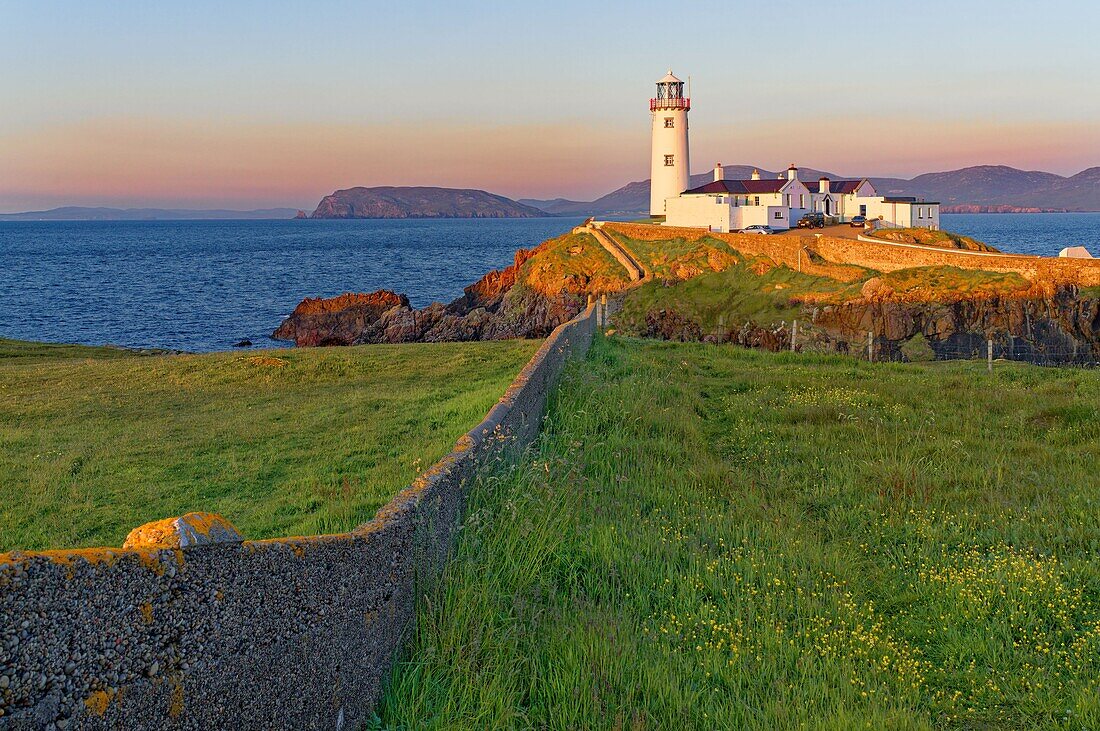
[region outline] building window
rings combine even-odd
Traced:
[[[777,220],[782,220],[784,217],[782,211],[775,211],[774,214],[774,218]]]
[[[923,219],[924,217],[924,209],[919,207],[918,207],[917,211],[918,215],[918,219]]]
[[[675,127],[674,118],[670,117],[666,117],[664,120],[664,127],[670,129]]]
[[[755,196],[754,199],[754,205],[759,206],[760,204],[760,198],[759,196]]]
[[[799,208],[804,210],[805,206],[805,194],[800,194],[799,201]]]
[[[674,155],[670,154],[664,156],[664,165],[670,167],[675,165],[674,159]]]
[[[786,194],[786,205],[789,209],[791,207],[792,199],[792,194]]]

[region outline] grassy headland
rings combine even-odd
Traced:
[[[748,321],[765,327],[797,319],[804,304],[834,304],[863,299],[863,287],[874,278],[877,292],[886,292],[895,301],[953,301],[966,298],[1025,294],[1032,285],[1019,274],[944,266],[922,266],[882,272],[867,268],[829,263],[807,249],[802,255],[804,272],[776,262],[764,254],[743,251],[734,243],[708,236],[695,239],[644,240],[613,233],[649,269],[650,281],[626,293],[615,323],[629,334],[643,333],[646,314],[661,310],[673,311],[700,325],[704,332],[711,332],[721,321],[730,326]],[[768,240],[772,237],[750,237]]]
[[[0,550],[120,545],[129,530],[145,522],[199,509],[221,513],[250,538],[343,531],[367,519],[423,468],[447,453],[458,437],[478,423],[539,345],[533,341],[392,345],[175,356],[139,356],[122,350],[0,341]]]
[[[438,590],[426,595],[409,661],[397,667],[380,715],[385,728],[1093,728],[1100,725],[1100,480],[1100,373],[1005,365],[989,376],[980,364],[872,365],[835,357],[777,354],[724,347],[611,339],[597,342],[586,361],[568,371],[537,452],[517,469],[488,476],[474,490],[457,552]]]

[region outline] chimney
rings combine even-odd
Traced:
[[[751,179],[754,180],[759,180],[761,179],[761,175],[759,170],[758,169],[754,169],[751,175]]]
[[[798,169],[792,162],[787,171],[787,180],[793,180],[797,179]]]
[[[830,178],[822,176],[819,180],[819,193],[824,194],[830,193]]]
[[[722,166],[720,162],[716,164],[714,170],[714,180],[715,182],[724,180],[724,171]]]

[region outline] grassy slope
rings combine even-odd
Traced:
[[[382,709],[382,726],[411,728],[948,728],[1097,727],[1100,723],[1100,522],[1097,465],[1100,461],[1100,373],[1006,365],[986,376],[980,364],[871,365],[835,358],[780,355],[712,346],[612,341],[596,344],[587,362],[568,373],[539,452],[517,470],[488,478],[474,490],[460,546],[441,587],[424,601],[411,661],[398,668]]]
[[[249,537],[339,531],[362,522],[425,467],[449,451],[458,437],[481,420],[538,345],[532,342],[395,345],[178,356],[136,356],[117,350],[0,341],[0,550],[120,544],[129,530],[145,522],[194,510],[210,510],[228,517]]]
[[[543,242],[538,248],[534,257],[525,263],[519,273],[519,282],[545,294],[555,294],[564,291],[574,294],[586,292],[602,293],[619,291],[629,284],[629,278],[625,270],[599,243],[592,235],[587,233],[575,234],[571,233]]]
[[[629,292],[624,298],[621,310],[614,315],[615,326],[632,333],[640,332],[648,312],[664,309],[673,310],[699,323],[705,331],[711,331],[722,317],[727,325],[739,324],[750,319],[761,325],[777,324],[782,320],[790,321],[798,317],[800,306],[791,301],[792,297],[813,294],[824,297],[846,289],[847,285],[830,279],[800,274],[784,267],[772,268],[762,274],[756,274],[751,262],[746,265],[736,264],[720,272],[708,272],[684,281],[651,281]]]

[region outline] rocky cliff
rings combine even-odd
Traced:
[[[988,338],[995,342],[995,356],[1034,362],[1060,363],[1100,361],[1100,297],[1084,295],[1074,286],[1064,286],[1044,296],[991,296],[944,302],[913,302],[867,299],[833,306],[805,308],[803,322],[810,326],[804,331],[807,342],[824,342],[841,351],[865,352],[868,332],[873,334],[876,357],[892,360],[907,360],[906,344],[916,339],[926,342],[937,358],[985,357]]]
[[[396,218],[528,218],[546,216],[544,212],[504,197],[479,190],[430,187],[358,187],[337,191],[323,198],[310,217],[315,219]]]

